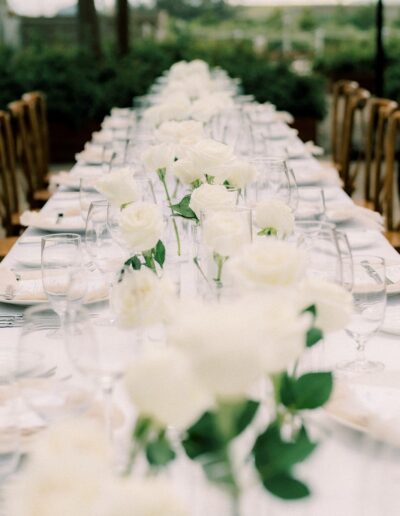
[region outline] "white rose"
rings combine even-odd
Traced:
[[[257,204],[255,208],[255,221],[258,227],[262,230],[267,230],[271,229],[275,231],[279,237],[287,237],[293,232],[295,219],[291,209],[286,204],[279,200],[269,200]]]
[[[208,393],[195,375],[190,362],[179,350],[171,348],[148,352],[140,357],[128,368],[125,381],[128,393],[135,407],[140,415],[149,417],[165,427],[170,425],[180,428],[186,428],[192,424],[210,407],[211,401]]]
[[[306,266],[306,254],[302,250],[297,248],[291,244],[286,242],[270,240],[258,241],[242,249],[241,253],[231,259],[227,265],[228,269],[231,274],[238,282],[248,286],[283,286],[292,285],[298,282],[304,274]]]
[[[96,190],[106,197],[109,202],[114,205],[119,206],[138,200],[140,197],[140,190],[138,185],[134,179],[131,171],[125,169],[123,170],[104,175],[100,179],[96,181],[95,186]]]
[[[119,324],[125,327],[149,326],[155,324],[168,321],[172,314],[173,306],[175,299],[175,294],[173,285],[167,277],[158,278],[156,274],[146,267],[142,267],[140,270],[125,273],[121,281],[113,287],[111,300],[113,309],[116,315]]]
[[[162,169],[166,169],[171,166],[174,161],[175,157],[175,146],[168,144],[161,144],[152,146],[145,150],[142,156],[142,160],[147,171],[150,172],[156,172]]]
[[[268,374],[281,372],[284,371],[299,358],[305,349],[306,337],[306,333],[311,324],[311,318],[310,314],[300,314],[296,300],[296,292],[288,290],[281,293],[274,292],[274,296],[260,297],[257,296],[254,310],[259,312],[259,317],[264,323],[265,333],[266,337],[263,351],[263,355],[265,370]]]
[[[236,197],[234,192],[229,192],[223,185],[217,185],[203,184],[192,192],[189,206],[196,214],[199,219],[202,211],[234,208],[236,202]],[[197,170],[196,165],[192,163],[193,170]]]
[[[173,174],[182,184],[190,184],[197,180],[201,180],[205,178],[204,177],[195,164],[190,158],[184,158],[176,161],[172,164],[168,170],[168,172]]]
[[[86,516],[93,513],[93,507],[106,488],[113,480],[109,465],[103,454],[102,448],[103,444],[98,445],[102,437],[102,429],[97,427],[95,432],[89,429],[88,423],[82,424],[77,421],[66,423],[65,430],[60,431],[61,425],[40,437],[39,443],[33,442],[29,462],[7,489],[5,504],[7,516],[28,516],[35,515],[46,516],[63,515]],[[63,447],[60,443],[64,437]],[[79,435],[82,430],[83,436]],[[50,442],[46,443],[49,438]]]
[[[203,222],[203,239],[205,244],[214,252],[222,256],[227,257],[239,252],[242,247],[251,242],[251,222],[249,214],[246,210],[237,212],[230,210],[209,212]]]
[[[227,179],[232,186],[241,189],[243,188],[255,180],[257,175],[257,171],[254,166],[244,161],[235,158],[232,162],[227,165]]]
[[[303,309],[316,304],[317,314],[315,325],[322,330],[327,333],[344,329],[349,322],[353,311],[353,303],[351,294],[347,292],[344,288],[336,284],[317,279],[306,279],[301,283],[300,290],[300,304]]]
[[[168,342],[183,351],[190,359],[197,374],[213,395],[220,399],[227,399],[244,398],[264,373],[265,366],[264,349],[267,336],[263,319],[259,317],[259,312],[254,313],[254,304],[243,298],[238,301],[211,303],[197,303],[192,306],[186,304],[177,312],[177,316],[168,333]]]
[[[188,118],[190,114],[191,103],[189,98],[181,93],[170,95],[164,99],[163,98],[162,109],[161,122],[165,121],[176,120],[184,120]]]
[[[137,202],[129,205],[121,210],[118,221],[122,239],[127,246],[136,252],[143,252],[154,248],[161,235],[163,228],[163,220],[161,210],[156,204],[144,202]]]
[[[204,174],[215,178],[215,182],[222,183],[225,181],[227,172],[225,167],[233,158],[233,150],[228,145],[209,139],[203,139],[194,144],[191,149],[191,158],[195,164],[196,167]]]
[[[192,103],[191,110],[191,115],[193,119],[206,123],[210,121],[212,117],[216,115],[225,110],[233,108],[233,102],[229,95],[220,93],[215,93],[213,94],[207,94],[202,96]]]
[[[193,144],[204,138],[204,129],[202,123],[192,120],[179,122],[175,121],[164,122],[156,132],[156,137],[160,142],[176,144],[178,143]]]
[[[106,490],[97,507],[96,516],[150,516],[154,515],[171,516],[189,516],[188,512],[179,498],[174,491],[173,486],[167,482],[157,478],[123,479],[115,482]]]

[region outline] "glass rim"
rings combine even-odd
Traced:
[[[72,240],[80,240],[82,236],[77,233],[74,233],[66,232],[64,233],[54,233],[50,235],[46,235],[42,236],[42,241],[45,240],[50,240],[58,238],[64,238]]]
[[[361,265],[362,261],[375,262],[380,264],[386,266],[386,260],[384,257],[377,255],[368,255],[370,254],[361,255],[355,254],[357,255],[353,255],[353,262],[355,266]]]

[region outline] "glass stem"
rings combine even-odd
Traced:
[[[165,170],[159,170],[158,175],[163,186],[169,207],[171,211],[172,221],[173,226],[177,244],[177,255],[181,257],[181,245],[179,233],[175,218],[174,217],[174,212],[173,212],[171,196],[170,196],[166,182],[165,175]]]
[[[365,362],[366,358],[365,357],[365,351],[366,341],[367,339],[363,336],[359,336],[356,340],[356,344],[357,354],[358,358],[357,359],[358,361]]]
[[[114,388],[113,384],[109,382],[105,382],[102,386],[102,392],[104,408],[104,418],[105,424],[106,434],[110,442],[113,443],[113,394]]]

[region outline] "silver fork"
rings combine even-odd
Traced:
[[[11,285],[7,285],[4,291],[4,294],[0,294],[0,297],[4,298],[6,300],[11,300],[14,298],[15,294],[15,288]]]

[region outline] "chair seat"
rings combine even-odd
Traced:
[[[385,231],[384,235],[391,245],[399,252],[400,252],[400,231]]]
[[[11,249],[18,239],[20,237],[7,237],[0,239],[0,259],[4,258],[8,253]]]
[[[374,204],[372,201],[368,201],[364,199],[353,199],[353,202],[358,206],[362,207],[375,211]]]

